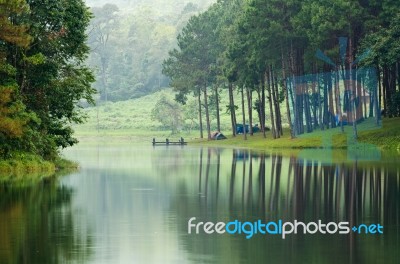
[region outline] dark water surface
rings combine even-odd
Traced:
[[[321,151],[308,153],[309,158],[284,157],[270,153],[258,153],[242,150],[177,147],[99,144],[90,146],[81,145],[65,152],[66,157],[80,162],[81,170],[77,173],[29,187],[0,185],[0,263],[242,263],[400,263],[400,159],[394,156],[389,160],[384,159],[365,161],[354,159],[332,163],[325,157],[331,153]],[[305,234],[300,230],[298,234],[288,234],[284,240],[280,234],[255,234],[250,239],[246,239],[246,234],[205,234],[202,228],[200,234],[188,234],[188,219],[196,217],[194,224],[201,222],[228,222],[232,221],[293,222],[349,222],[348,227],[376,224],[383,226],[383,234],[361,234],[352,231],[348,234]]]

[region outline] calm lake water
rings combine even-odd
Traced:
[[[303,158],[285,157],[270,153],[258,153],[242,150],[163,146],[153,147],[149,145],[111,144],[100,143],[88,146],[80,145],[65,152],[66,157],[80,162],[81,170],[76,173],[28,187],[5,185],[0,186],[0,263],[237,263],[400,263],[400,159],[394,156],[389,159],[383,158],[379,154],[363,155],[337,154],[326,151],[308,151]],[[376,224],[383,226],[383,234],[361,234],[352,231],[348,234],[303,234],[300,227],[298,234],[288,234],[284,240],[280,234],[256,234],[248,240],[245,234],[206,234],[200,228],[200,234],[188,233],[188,220],[196,216],[194,223],[202,222],[261,221],[265,223],[282,221],[287,222],[348,222],[348,227]],[[333,163],[331,157],[339,157],[340,162]]]

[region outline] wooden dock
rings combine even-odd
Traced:
[[[156,140],[154,137],[152,143],[153,146],[160,145],[167,145],[165,146],[172,145],[187,145],[187,141],[186,143],[182,137],[177,141],[171,141],[167,138],[165,141],[156,141]]]

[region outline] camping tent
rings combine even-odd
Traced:
[[[215,132],[211,134],[211,138],[214,140],[221,140],[228,139],[220,132]]]

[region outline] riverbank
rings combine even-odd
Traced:
[[[328,148],[345,150],[350,148],[369,147],[373,147],[382,150],[392,150],[397,151],[400,147],[400,118],[385,118],[382,122],[382,127],[376,127],[375,120],[372,118],[358,125],[358,140],[356,144],[353,139],[353,130],[352,126],[344,126],[344,133],[341,132],[340,127],[323,131],[317,130],[312,133],[299,136],[293,139],[290,138],[290,134],[288,129],[284,129],[284,135],[278,139],[273,139],[270,130],[264,139],[262,133],[257,133],[252,136],[248,135],[248,140],[243,140],[243,135],[232,137],[227,130],[221,131],[229,138],[226,140],[214,141],[207,141],[207,139],[198,139],[199,131],[192,131],[191,133],[183,132],[175,135],[171,135],[170,131],[134,129],[113,129],[101,130],[100,132],[86,129],[76,129],[76,135],[80,141],[86,144],[97,144],[100,142],[103,144],[113,144],[120,142],[126,142],[142,144],[144,142],[151,143],[153,137],[157,139],[164,140],[168,138],[172,140],[182,137],[191,145],[221,147],[245,148],[263,150],[269,149],[290,150],[315,149]]]
[[[205,139],[196,139],[189,142],[195,145],[245,148],[261,150],[272,149],[295,149],[315,149],[324,148],[341,149],[373,147],[383,150],[396,150],[400,149],[400,118],[385,118],[382,123],[382,128],[376,128],[373,119],[369,120],[358,125],[358,140],[354,143],[353,136],[353,130],[351,126],[346,126],[343,134],[339,128],[322,131],[318,131],[291,139],[289,130],[284,128],[284,135],[278,139],[273,139],[270,131],[265,139],[260,132],[252,136],[248,135],[245,141],[242,134],[235,137],[226,135],[229,139],[217,141],[208,141]]]
[[[0,182],[29,181],[36,181],[51,177],[57,173],[61,173],[65,171],[72,171],[78,169],[78,164],[74,162],[64,159],[60,157],[53,161],[48,161],[44,160],[40,157],[35,155],[24,153],[15,154],[13,158],[4,160],[0,160]]]

